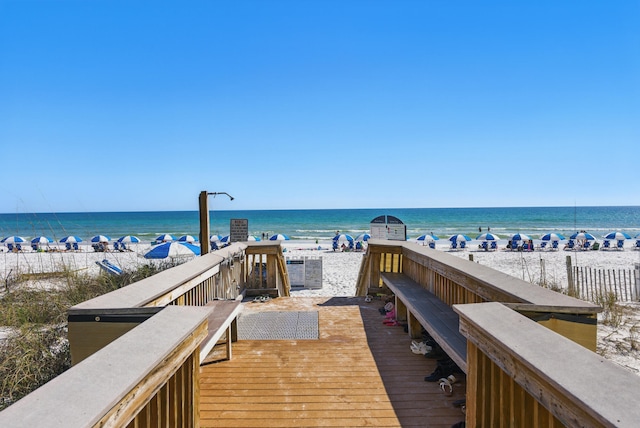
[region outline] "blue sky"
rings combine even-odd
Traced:
[[[235,209],[639,205],[640,111],[640,1],[533,1],[184,1],[0,1],[0,141],[3,178],[0,182],[0,212],[196,210],[199,191],[227,191],[237,199],[215,198],[216,209]]]

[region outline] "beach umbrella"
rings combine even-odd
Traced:
[[[510,239],[512,240],[510,241],[527,241],[531,239],[528,235],[519,233],[512,235]]]
[[[180,236],[178,239],[179,242],[185,242],[192,243],[198,241],[196,240],[198,239],[191,235],[182,235],[184,236]]]
[[[82,242],[82,239],[76,236],[71,235],[69,236],[64,237],[58,242],[63,243],[78,243]]]
[[[258,236],[249,235],[247,241],[261,241],[261,238],[257,237]]]
[[[640,239],[640,233],[638,233],[638,234],[634,236],[634,239]]]
[[[415,239],[420,242],[428,242],[438,240],[440,239],[437,236],[429,234],[424,234]]]
[[[110,237],[103,235],[95,235],[97,236],[93,236],[90,241],[94,243],[105,243],[110,241],[111,239]]]
[[[564,240],[565,238],[562,234],[556,233],[548,233],[544,235],[541,238],[542,241],[557,241]]]
[[[281,234],[275,234],[268,239],[271,240],[275,240],[273,241],[280,240],[290,240],[290,239],[287,235]]]
[[[221,238],[222,240],[222,235],[216,234],[212,235],[211,235],[209,239],[210,239],[210,242],[216,242],[220,241]]]
[[[230,235],[227,235],[223,237],[218,241],[225,244],[227,243],[230,243]]]
[[[167,242],[174,241],[175,239],[175,237],[170,234],[163,234],[155,238],[156,243],[157,242]]]
[[[368,241],[371,237],[371,235],[367,233],[363,233],[356,236],[355,240],[356,242],[361,241]]]
[[[123,236],[117,239],[118,242],[123,243],[139,243],[140,241],[141,240],[137,237],[132,235],[125,235],[127,236]]]
[[[54,242],[52,241],[54,240],[50,238],[45,236],[39,236],[35,238],[34,238],[30,241],[32,245],[33,244],[46,244]]]
[[[144,255],[145,258],[150,259],[162,259],[166,258],[189,257],[200,255],[200,248],[192,244],[184,242],[165,242],[154,247]]]
[[[5,238],[1,241],[0,242],[7,244],[11,244],[22,243],[26,242],[26,239],[22,237],[18,236],[10,236]]]
[[[572,240],[588,240],[586,241],[596,240],[596,239],[592,234],[585,232],[577,232],[579,233],[575,233],[569,237]]]
[[[454,234],[456,235],[452,235],[449,239],[449,241],[453,242],[466,241],[471,241],[471,238],[466,235],[462,234]]]
[[[351,243],[355,241],[354,240],[352,236],[348,234],[340,234],[333,237],[333,241],[340,243],[341,242],[347,242]]]
[[[489,232],[486,233],[483,233],[476,237],[476,240],[489,241],[496,241],[502,238],[496,235]]]
[[[631,236],[628,234],[623,232],[619,232],[615,231],[617,232],[611,232],[603,236],[604,239],[611,240],[618,240],[618,241],[622,240],[631,239]]]

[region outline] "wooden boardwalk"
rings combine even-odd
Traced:
[[[266,303],[247,303],[244,312],[259,311],[319,311],[319,340],[242,340],[234,343],[232,360],[201,366],[200,421],[202,427],[357,427],[449,427],[465,418],[459,409],[452,406],[453,401],[464,397],[464,379],[455,385],[453,396],[444,396],[437,383],[426,383],[423,378],[434,370],[436,362],[410,352],[410,339],[400,326],[384,326],[378,309],[383,303],[379,301],[365,303],[363,298],[278,298]]]

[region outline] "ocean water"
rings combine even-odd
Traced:
[[[335,235],[336,231],[353,235],[368,231],[371,220],[381,215],[393,215],[403,221],[407,227],[408,238],[414,238],[422,234],[432,232],[441,238],[445,238],[455,233],[464,233],[475,239],[481,228],[484,233],[488,229],[504,238],[516,232],[527,233],[535,239],[548,232],[559,232],[566,235],[584,229],[598,237],[615,230],[624,231],[634,236],[640,232],[640,206],[625,207],[549,207],[378,209],[284,210],[210,211],[211,233],[228,235],[230,219],[248,219],[250,234],[260,238],[264,232],[269,234],[282,233],[295,240],[326,240]],[[199,236],[199,215],[197,211],[169,211],[165,212],[96,212],[74,213],[28,213],[0,214],[0,237],[18,235],[27,238],[43,235],[51,237],[56,241],[67,235],[76,235],[86,240],[97,234],[107,235],[114,239],[124,235],[136,235],[144,241],[151,241],[160,234],[171,233],[177,237],[186,234]]]

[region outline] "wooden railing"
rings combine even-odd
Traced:
[[[421,285],[455,310],[460,315],[460,330],[467,339],[467,398],[466,426],[483,427],[506,426],[530,427],[575,426],[636,426],[640,420],[640,408],[634,403],[640,391],[640,379],[635,375],[595,354],[597,335],[597,315],[601,307],[523,281],[470,261],[411,243],[384,241],[370,241],[358,278],[357,294],[389,293],[380,280],[380,272],[400,272]]]
[[[204,306],[215,300],[239,299],[252,292],[285,296],[289,294],[289,284],[280,243],[236,243],[115,291],[77,305],[68,311],[68,331],[73,367],[69,370],[0,413],[0,426],[119,427],[198,426],[199,366],[203,358],[201,347],[208,349],[203,342],[208,335],[208,318],[212,309]],[[256,272],[254,264],[255,259],[265,262],[264,282],[255,283]]]

